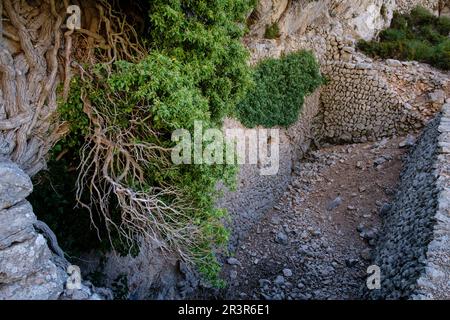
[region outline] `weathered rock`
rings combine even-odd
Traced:
[[[276,234],[275,240],[277,243],[285,245],[288,244],[288,237],[284,232],[280,232]]]
[[[392,67],[402,67],[403,65],[400,61],[393,59],[387,59],[386,62],[386,64]]]
[[[415,141],[415,137],[409,134],[406,139],[399,143],[399,147],[402,148],[412,147],[414,145]]]
[[[239,260],[233,257],[231,257],[227,259],[227,263],[230,265],[240,265],[240,264]]]
[[[4,249],[15,243],[20,243],[30,239],[34,236],[34,231],[33,224],[36,220],[36,219],[31,206],[28,202],[22,202],[8,209],[0,210],[0,250]]]
[[[291,270],[287,268],[283,269],[283,275],[286,277],[291,277],[293,274]]]
[[[31,193],[33,188],[32,183],[29,177],[21,170],[16,165],[11,162],[5,161],[0,161],[0,210],[11,207],[24,199]]]
[[[275,282],[274,280],[275,285],[283,285],[285,282],[285,278],[282,276],[280,275],[276,277]]]
[[[339,196],[337,197],[328,204],[327,209],[327,210],[331,211],[335,209],[341,205],[342,203],[342,198]]]

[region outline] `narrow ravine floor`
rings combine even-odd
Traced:
[[[228,288],[221,298],[227,299],[360,299],[360,291],[366,280],[366,271],[370,261],[371,252],[380,226],[380,211],[386,208],[393,196],[402,166],[402,158],[408,149],[400,147],[405,143],[405,136],[379,142],[329,147],[313,152],[297,166],[290,187],[276,206],[254,227],[245,241],[241,243],[235,255],[228,259],[223,271],[228,282]]]

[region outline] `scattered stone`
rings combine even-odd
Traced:
[[[276,242],[280,244],[284,245],[288,244],[288,237],[284,232],[280,232],[276,235],[275,240]]]
[[[375,143],[372,147],[374,149],[379,149],[385,147],[388,142],[388,139],[384,138],[382,140]]]
[[[383,216],[387,215],[391,209],[392,207],[392,205],[388,203],[385,203],[381,206],[380,211],[380,215]]]
[[[379,166],[385,163],[386,161],[386,159],[384,157],[380,157],[374,160],[374,166]]]
[[[392,160],[393,158],[392,156],[388,155],[384,155],[374,160],[374,166],[378,167],[379,166],[383,164],[388,161]]]
[[[260,279],[259,282],[259,286],[262,287],[269,286],[271,283],[271,281],[267,279]]]
[[[237,259],[233,257],[231,257],[227,259],[227,263],[230,265],[241,265],[240,261]]]
[[[387,59],[386,62],[387,65],[393,67],[401,67],[403,66],[402,62],[398,61],[400,60],[391,59]]]
[[[371,252],[372,252],[370,248],[367,248],[361,251],[361,258],[366,261],[370,261],[371,259]]]
[[[335,209],[341,205],[343,200],[342,199],[339,195],[338,197],[337,197],[332,201],[328,204],[327,209],[329,211],[331,211]]]
[[[293,274],[291,270],[287,268],[283,269],[283,275],[286,277],[291,277]]]
[[[445,103],[446,95],[444,91],[442,90],[437,90],[429,94],[430,100],[434,103],[439,104],[443,104]]]
[[[281,285],[285,284],[285,278],[282,276],[280,275],[276,277],[275,282],[274,280],[275,285],[281,286]]]
[[[410,135],[409,134],[406,138],[406,139],[399,143],[399,147],[402,148],[407,148],[413,146],[415,142],[415,140],[414,136]]]
[[[346,266],[350,268],[355,266],[357,265],[359,261],[356,259],[346,259],[345,262]]]
[[[369,229],[368,228],[364,228],[360,233],[360,236],[364,239],[368,241],[373,240],[375,240],[377,237],[378,232],[377,230],[373,228]]]
[[[275,215],[271,217],[271,223],[275,225],[281,224],[280,223],[281,220],[280,217]]]

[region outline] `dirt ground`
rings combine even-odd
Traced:
[[[370,263],[372,247],[375,243],[380,225],[380,212],[387,208],[395,192],[402,166],[402,161],[407,149],[398,147],[400,143],[405,141],[405,137],[398,137],[380,142],[329,147],[313,152],[296,167],[291,184],[279,202],[251,231],[245,241],[241,242],[234,256],[229,258],[224,268],[224,273],[229,285],[226,291],[221,293],[221,299],[358,299],[366,280],[366,271]]]

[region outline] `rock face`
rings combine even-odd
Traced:
[[[314,29],[320,29],[325,30],[333,28],[342,30],[342,34],[355,38],[368,40],[372,38],[381,30],[386,28],[390,24],[394,11],[407,12],[419,5],[436,12],[439,0],[321,0],[312,1],[306,0],[290,1],[286,0],[261,0],[252,16],[253,24],[251,29],[250,38],[261,38],[264,34],[265,28],[273,23],[277,23],[279,27],[281,42],[292,36],[304,35]]]
[[[18,299],[33,300],[68,299],[74,300],[87,299],[95,300],[111,298],[109,290],[94,287],[88,282],[81,282],[79,289],[70,289],[65,288],[68,277],[60,258],[53,254],[48,245],[46,240],[42,234],[37,233],[34,227],[37,221],[31,205],[25,198],[31,193],[33,188],[32,183],[28,175],[12,162],[5,160],[0,160],[0,300],[14,300]]]
[[[424,132],[410,153],[404,167],[396,198],[389,210],[385,213],[383,226],[374,256],[374,264],[381,268],[381,289],[369,292],[368,297],[375,299],[450,299],[450,250],[449,241],[450,237],[449,196],[448,190],[450,183],[448,176],[450,161],[448,156],[450,141],[450,104],[446,104],[443,108],[443,112],[427,126]]]
[[[253,29],[254,34],[263,35],[266,26],[275,22],[279,25],[281,35],[286,36],[298,33],[304,33],[311,25],[322,26],[339,21],[345,25],[347,33],[363,38],[368,39],[372,38],[377,31],[382,29],[388,25],[392,16],[395,5],[395,0],[370,0],[356,1],[346,0],[342,1],[330,0],[322,0],[314,1],[302,0],[298,1],[278,0],[261,0],[255,14],[258,18],[256,25]]]
[[[129,254],[124,256],[111,252],[104,255],[100,255],[96,252],[92,252],[83,256],[81,260],[86,261],[81,265],[83,274],[90,274],[94,273],[101,274],[99,282],[104,287],[112,288],[115,298],[135,300],[154,299],[163,299],[168,300],[185,298],[189,294],[198,286],[198,279],[195,274],[188,269],[176,259],[168,255],[163,253],[157,243],[153,243],[153,245],[147,244],[141,247],[137,256]]]
[[[34,230],[33,225],[36,219],[31,206],[24,198],[32,192],[32,184],[29,177],[20,169],[11,162],[3,161],[0,164],[0,299],[57,299],[63,290],[67,276],[63,270],[58,268],[52,260],[52,254],[47,245],[45,238]]]
[[[378,139],[415,130],[419,128],[438,112],[444,103],[450,84],[448,76],[428,66],[421,64],[394,60],[380,61],[374,61],[355,51],[350,41],[338,36],[328,36],[326,62],[322,64],[322,72],[328,79],[327,85],[323,87],[321,99],[322,107],[317,120],[317,126],[319,130],[316,134],[326,140],[333,142],[363,142],[367,140],[374,141]]]

